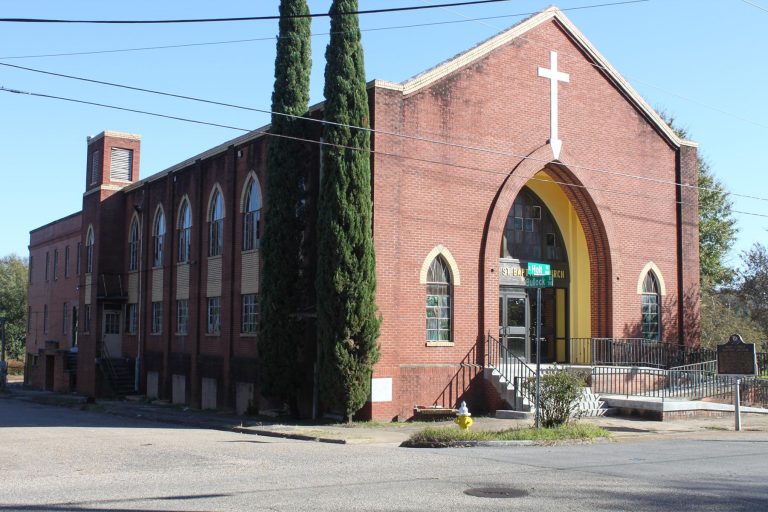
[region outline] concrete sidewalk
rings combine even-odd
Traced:
[[[223,412],[204,411],[184,406],[125,400],[100,400],[89,404],[83,396],[62,394],[25,389],[19,384],[9,385],[6,394],[0,394],[0,399],[15,399],[50,405],[62,406],[132,418],[147,420],[191,428],[219,430],[266,436],[344,444],[367,443],[399,445],[414,433],[428,426],[455,426],[452,421],[391,423],[356,423],[352,425],[305,421],[293,421],[286,418],[245,417]],[[734,430],[734,417],[730,414],[723,417],[709,417],[662,421],[653,421],[630,417],[611,417],[585,418],[580,421],[593,423],[609,430],[616,441],[627,441],[656,438],[662,436],[693,438],[713,433]],[[499,430],[531,426],[531,420],[500,419],[489,417],[475,417],[472,430]],[[768,431],[768,415],[742,414],[742,431]]]

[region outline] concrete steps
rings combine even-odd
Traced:
[[[495,417],[501,419],[533,419],[535,412],[533,405],[526,397],[516,395],[514,386],[505,379],[496,369],[486,368],[486,375],[503,400],[509,405],[511,409],[499,409],[495,411]],[[596,417],[613,415],[617,413],[618,409],[607,406],[605,402],[588,387],[584,387],[574,407],[574,416],[581,417]]]
[[[584,387],[576,405],[574,409],[574,414],[580,417],[598,417],[616,414],[617,409],[615,408],[608,407],[605,402],[601,399],[599,395],[593,393],[590,387]]]

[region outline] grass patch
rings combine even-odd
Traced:
[[[469,441],[519,441],[517,440],[544,442],[567,440],[589,440],[599,438],[607,438],[611,436],[610,432],[590,423],[575,423],[567,425],[551,428],[536,429],[531,427],[521,428],[515,428],[499,431],[463,430],[450,427],[430,427],[412,435],[406,444],[422,444],[445,445],[456,442]]]
[[[728,428],[718,425],[706,425],[708,426],[704,426],[704,429],[710,430],[721,431],[725,431],[729,430]]]

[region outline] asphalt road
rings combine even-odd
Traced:
[[[679,437],[631,442],[545,447],[514,447],[446,449],[405,449],[390,445],[336,445],[180,427],[0,398],[0,510],[85,510],[329,510],[455,510],[578,511],[623,510],[768,511],[768,432],[714,432],[688,441]],[[505,497],[474,497],[464,493],[471,488],[491,488]]]

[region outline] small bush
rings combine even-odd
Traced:
[[[23,375],[24,371],[24,362],[17,360],[8,360],[8,375]]]
[[[575,406],[585,382],[582,378],[567,371],[562,370],[555,366],[554,371],[541,375],[540,410],[542,426],[546,428],[567,424],[574,412]],[[531,378],[526,381],[526,389],[532,401],[535,400],[536,378]]]

